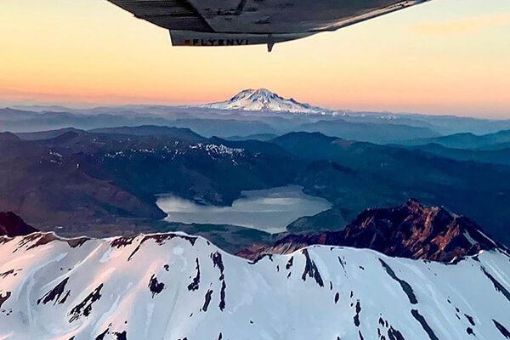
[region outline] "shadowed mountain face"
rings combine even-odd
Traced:
[[[299,184],[308,189],[308,193],[328,199],[338,208],[332,217],[338,213],[342,214],[344,221],[351,221],[367,207],[388,207],[395,206],[412,197],[430,205],[439,205],[468,216],[485,228],[499,241],[509,242],[508,225],[510,218],[510,211],[505,206],[510,203],[510,167],[470,162],[462,162],[436,156],[424,152],[407,150],[402,148],[349,141],[325,136],[321,134],[291,133],[272,141],[298,158],[309,161],[307,169],[298,176]],[[309,218],[303,223],[295,223],[288,230],[292,232],[300,232],[305,230],[304,225],[312,225],[323,230],[337,230],[341,225],[335,225],[332,218],[323,214],[319,216],[323,223],[316,218]]]
[[[496,133],[481,135],[466,133],[451,135],[436,138],[420,139],[416,139],[398,143],[412,150],[425,152],[442,157],[456,160],[483,163],[490,163],[500,165],[510,165],[510,130],[504,130]]]
[[[26,135],[31,140],[23,140],[12,134],[0,134],[0,210],[16,212],[30,224],[49,230],[62,225],[65,235],[113,235],[133,223],[144,224],[144,230],[159,231],[165,214],[155,205],[158,194],[170,194],[205,205],[227,206],[242,196],[242,191],[266,189],[289,185],[300,185],[306,194],[327,199],[334,207],[320,215],[301,218],[288,226],[288,230],[294,233],[339,230],[367,207],[384,207],[397,205],[413,196],[426,204],[441,205],[472,218],[504,244],[510,242],[507,223],[510,219],[510,167],[456,161],[421,152],[395,147],[348,141],[315,133],[291,133],[266,142],[250,140],[234,141],[203,137],[188,129],[148,126],[96,130],[92,132],[74,130]]]
[[[117,216],[121,216],[161,218],[165,215],[154,206],[108,180],[93,176],[87,172],[85,164],[81,163],[80,157],[85,157],[86,151],[101,144],[97,138],[94,143],[92,138],[87,142],[88,148],[82,148],[78,141],[85,137],[74,132],[68,132],[49,143],[43,142],[25,141],[9,138],[9,141],[0,141],[0,151],[2,155],[0,162],[0,209],[6,211],[12,211],[22,216],[30,224],[53,226],[76,224],[94,225],[99,220],[113,219]],[[63,148],[58,150],[51,143],[59,144]]]
[[[417,146],[410,146],[409,149],[416,150],[419,152],[424,152],[445,158],[461,161],[466,161],[510,166],[510,143],[506,144],[498,144],[496,149],[462,149],[450,148],[437,144],[429,144]]]
[[[319,244],[371,249],[391,256],[449,262],[464,256],[475,255],[481,250],[495,249],[498,245],[484,234],[475,223],[467,218],[453,214],[440,207],[427,207],[414,200],[410,200],[400,207],[385,209],[369,209],[360,214],[357,218],[342,231],[311,234],[291,234],[277,241],[274,245],[269,247],[259,246],[254,246],[239,253],[240,256],[256,259],[265,254],[277,253],[282,254],[288,253],[310,245]]]
[[[30,226],[23,221],[20,217],[15,214],[11,212],[0,212],[0,236],[6,236],[10,237],[21,236],[27,235],[38,231],[38,230]]]
[[[81,233],[101,224],[116,224],[120,218],[156,221],[163,219],[165,215],[156,205],[156,194],[169,193],[205,204],[227,205],[240,196],[243,190],[270,188],[285,185],[290,182],[295,171],[294,162],[285,152],[275,145],[250,141],[239,143],[201,137],[187,129],[139,127],[115,129],[102,132],[69,131],[50,139],[24,141],[11,134],[0,134],[0,209],[20,213],[29,223],[44,226],[86,226]],[[273,176],[276,171],[280,176]]]

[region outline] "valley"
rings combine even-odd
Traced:
[[[136,234],[140,232],[188,230],[212,236],[230,249],[240,248],[228,234],[249,227],[264,228],[243,241],[268,239],[273,232],[303,232],[337,230],[344,227],[366,208],[396,206],[412,197],[430,205],[441,205],[472,218],[505,245],[510,242],[507,230],[510,217],[510,169],[506,161],[506,131],[492,132],[495,126],[506,127],[506,122],[428,116],[354,113],[325,110],[282,97],[264,90],[246,90],[226,102],[205,107],[135,107],[123,108],[96,108],[91,111],[70,112],[63,115],[66,128],[35,132],[27,124],[24,132],[0,133],[0,150],[3,156],[0,160],[0,210],[17,212],[31,224],[71,236],[86,234],[101,237],[123,233]],[[261,202],[246,200],[243,193],[296,185],[302,188],[304,197],[312,196],[329,204],[313,209],[295,204],[263,215],[259,210],[267,210]],[[0,116],[7,124],[42,119],[56,129],[61,124],[46,117],[52,112],[33,111],[23,114],[6,108]],[[485,129],[488,135],[462,134],[444,135],[444,130],[462,125],[469,131]],[[100,125],[85,131],[82,121],[94,122]],[[161,206],[161,193],[174,198]],[[425,137],[417,128],[433,131]],[[126,121],[130,120],[126,126],[112,126]],[[137,125],[145,122],[159,123],[155,125]],[[116,119],[103,120],[113,114]],[[457,150],[459,143],[466,147]],[[218,228],[230,231],[223,233]]]
[[[367,207],[397,205],[411,197],[430,204],[439,204],[472,217],[504,242],[509,242],[506,230],[509,211],[503,208],[510,204],[510,168],[489,164],[458,161],[391,145],[387,146],[344,140],[315,133],[290,133],[265,142],[252,140],[231,141],[215,137],[205,138],[187,129],[145,126],[99,132],[89,131],[65,131],[53,138],[24,140],[12,134],[1,134],[0,148],[3,153],[0,186],[4,199],[1,209],[18,213],[26,218],[28,222],[51,230],[52,226],[62,226],[73,234],[107,235],[109,229],[104,226],[144,224],[146,229],[158,230],[166,215],[156,204],[158,194],[165,193],[202,205],[230,207],[246,190],[261,190],[290,185],[300,185],[305,193],[331,202],[332,209],[308,218],[299,217],[300,230],[336,230]],[[28,172],[38,174],[29,177]]]

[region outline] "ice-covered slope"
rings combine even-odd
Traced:
[[[487,251],[453,264],[388,257],[370,250],[323,246],[315,246],[286,255],[267,256],[255,263],[225,253],[204,239],[175,234],[142,235],[135,238],[60,240],[52,234],[38,233],[23,237],[0,239],[0,339],[7,339],[219,339],[366,339],[504,339],[510,337],[510,258],[502,250]]]
[[[332,113],[328,110],[295,101],[294,99],[287,99],[282,97],[277,94],[266,89],[246,89],[237,94],[229,100],[222,102],[204,105],[203,107],[215,109],[226,110],[260,111],[271,112],[285,112],[294,113],[317,114],[328,114]]]

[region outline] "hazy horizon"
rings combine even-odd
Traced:
[[[301,40],[277,45],[269,55],[264,46],[224,48],[172,48],[167,31],[136,18],[105,0],[47,0],[4,0],[0,12],[0,27],[4,33],[0,37],[0,102],[7,104],[42,104],[104,106],[124,104],[158,104],[173,105],[207,103],[228,98],[241,89],[251,87],[267,87],[285,97],[290,97],[322,107],[358,111],[404,112],[489,118],[510,118],[510,3],[493,0],[435,0],[395,13],[331,33],[325,33]]]
[[[195,106],[214,103],[229,99],[233,96],[208,102],[180,103],[151,102],[139,103],[83,103],[61,102],[6,102],[0,101],[0,108],[30,109],[39,108],[50,108],[54,107],[75,110],[90,110],[98,108],[115,108],[135,106],[149,106],[176,107]],[[293,98],[299,102],[316,106],[333,111],[343,112],[356,114],[371,113],[376,114],[415,115],[445,117],[449,116],[454,117],[460,117],[493,120],[510,120],[510,109],[508,117],[484,115],[465,115],[450,113],[409,112],[399,111],[377,110],[357,110],[349,108],[328,107],[313,103],[305,103],[294,97],[284,97],[287,99]]]

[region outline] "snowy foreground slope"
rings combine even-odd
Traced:
[[[176,234],[141,235],[135,238],[60,240],[54,234],[36,233],[24,237],[0,238],[0,339],[214,339],[483,339],[496,340],[510,337],[510,257],[501,250],[487,251],[453,264],[388,257],[370,250],[323,246],[310,247],[288,255],[267,256],[255,263],[223,252],[203,238]]]

